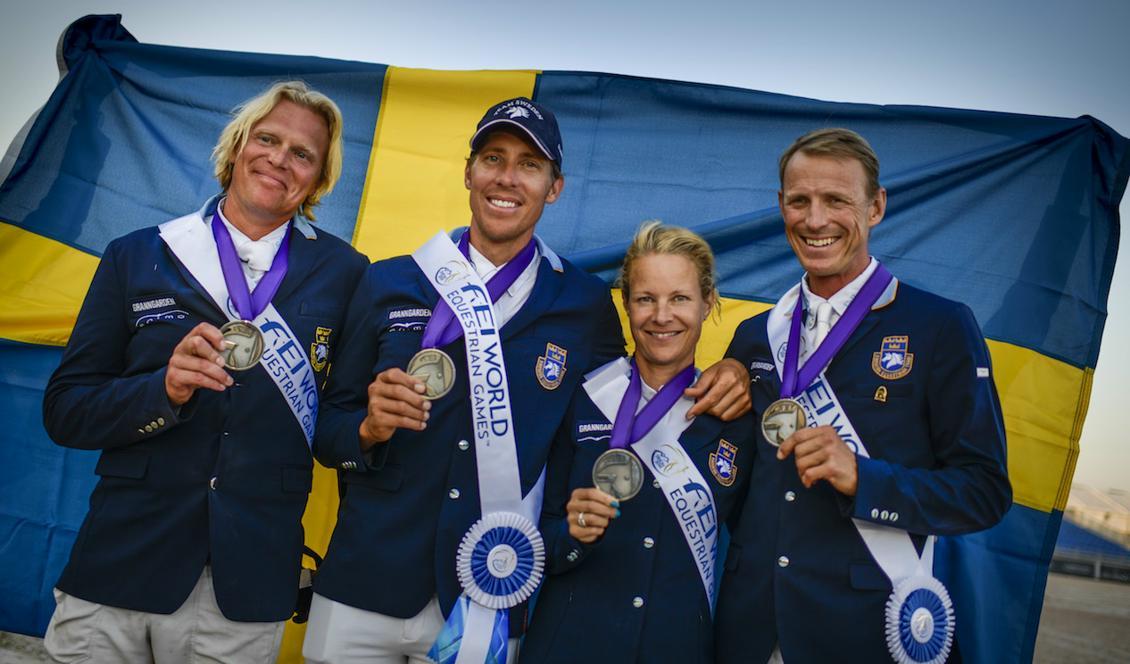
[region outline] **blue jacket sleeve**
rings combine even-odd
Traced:
[[[60,365],[51,377],[45,392],[43,407],[44,425],[51,438],[59,445],[83,449],[104,449],[128,445],[166,431],[191,415],[195,399],[177,411],[170,405],[164,386],[166,365],[151,371],[124,375],[131,332],[124,315],[126,295],[123,275],[118,272],[125,260],[121,243],[115,240],[108,247],[97,269],[82,306]]]
[[[932,468],[909,468],[878,459],[858,457],[858,489],[849,513],[855,517],[919,534],[954,535],[985,529],[999,522],[1010,505],[1012,494],[1007,472],[1005,435],[998,395],[992,378],[989,352],[970,309],[962,304],[939,328],[938,350],[929,369],[926,398],[931,449],[937,464]]]
[[[378,443],[366,454],[361,451],[359,428],[366,415],[368,402],[368,387],[374,378],[373,369],[377,363],[379,354],[378,333],[383,314],[376,299],[379,263],[369,267],[360,280],[349,305],[339,346],[320,405],[318,423],[313,443],[313,452],[316,459],[326,467],[348,469],[380,468],[387,453],[387,443]]]

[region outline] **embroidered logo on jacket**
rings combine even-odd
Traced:
[[[735,461],[738,448],[724,439],[720,439],[717,450],[709,454],[710,469],[713,476],[722,486],[729,487],[735,482],[738,471]]]
[[[566,371],[565,367],[567,354],[566,350],[552,343],[547,343],[545,355],[538,357],[535,370],[536,378],[544,389],[553,390],[561,385]]]
[[[914,354],[907,352],[908,344],[908,335],[885,337],[882,341],[880,351],[873,354],[872,369],[879,376],[887,380],[899,379],[907,375],[912,370]]]
[[[174,321],[187,319],[189,315],[187,311],[177,308],[177,303],[174,297],[169,296],[151,297],[133,301],[129,304],[133,314],[139,314],[134,326],[139,329],[159,321]]]
[[[321,372],[325,367],[328,361],[329,353],[329,340],[333,329],[320,326],[316,328],[313,342],[311,343],[310,354],[310,359],[312,367],[315,372]]]

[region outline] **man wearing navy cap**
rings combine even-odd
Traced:
[[[533,234],[545,205],[555,203],[564,188],[562,143],[556,119],[548,108],[522,97],[492,106],[479,122],[463,174],[471,212],[470,228],[454,241],[440,233],[413,254],[372,264],[351,301],[342,340],[342,351],[323,402],[313,451],[321,464],[340,470],[345,488],[334,534],[318,577],[303,652],[309,662],[484,661],[511,658],[526,622],[526,601],[541,577],[540,538],[536,531],[548,450],[574,390],[585,372],[624,353],[623,337],[607,285],[563,260]],[[732,360],[707,370],[695,395],[701,397],[697,408],[731,418],[748,408],[747,374]]]

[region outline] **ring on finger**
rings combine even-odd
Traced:
[[[577,518],[577,522],[579,526],[583,527],[587,527],[584,516],[586,514],[583,512],[579,512]]]

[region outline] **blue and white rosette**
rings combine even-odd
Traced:
[[[894,661],[900,664],[941,664],[945,662],[951,650],[955,625],[954,611],[951,599],[944,585],[934,577],[926,575],[915,575],[903,580],[896,585],[887,603],[886,610],[886,634],[888,647]]]
[[[513,512],[491,512],[470,527],[457,550],[457,570],[460,583],[467,596],[480,605],[497,610],[509,609],[529,599],[543,578],[545,566],[545,546],[539,531],[527,518]]]

